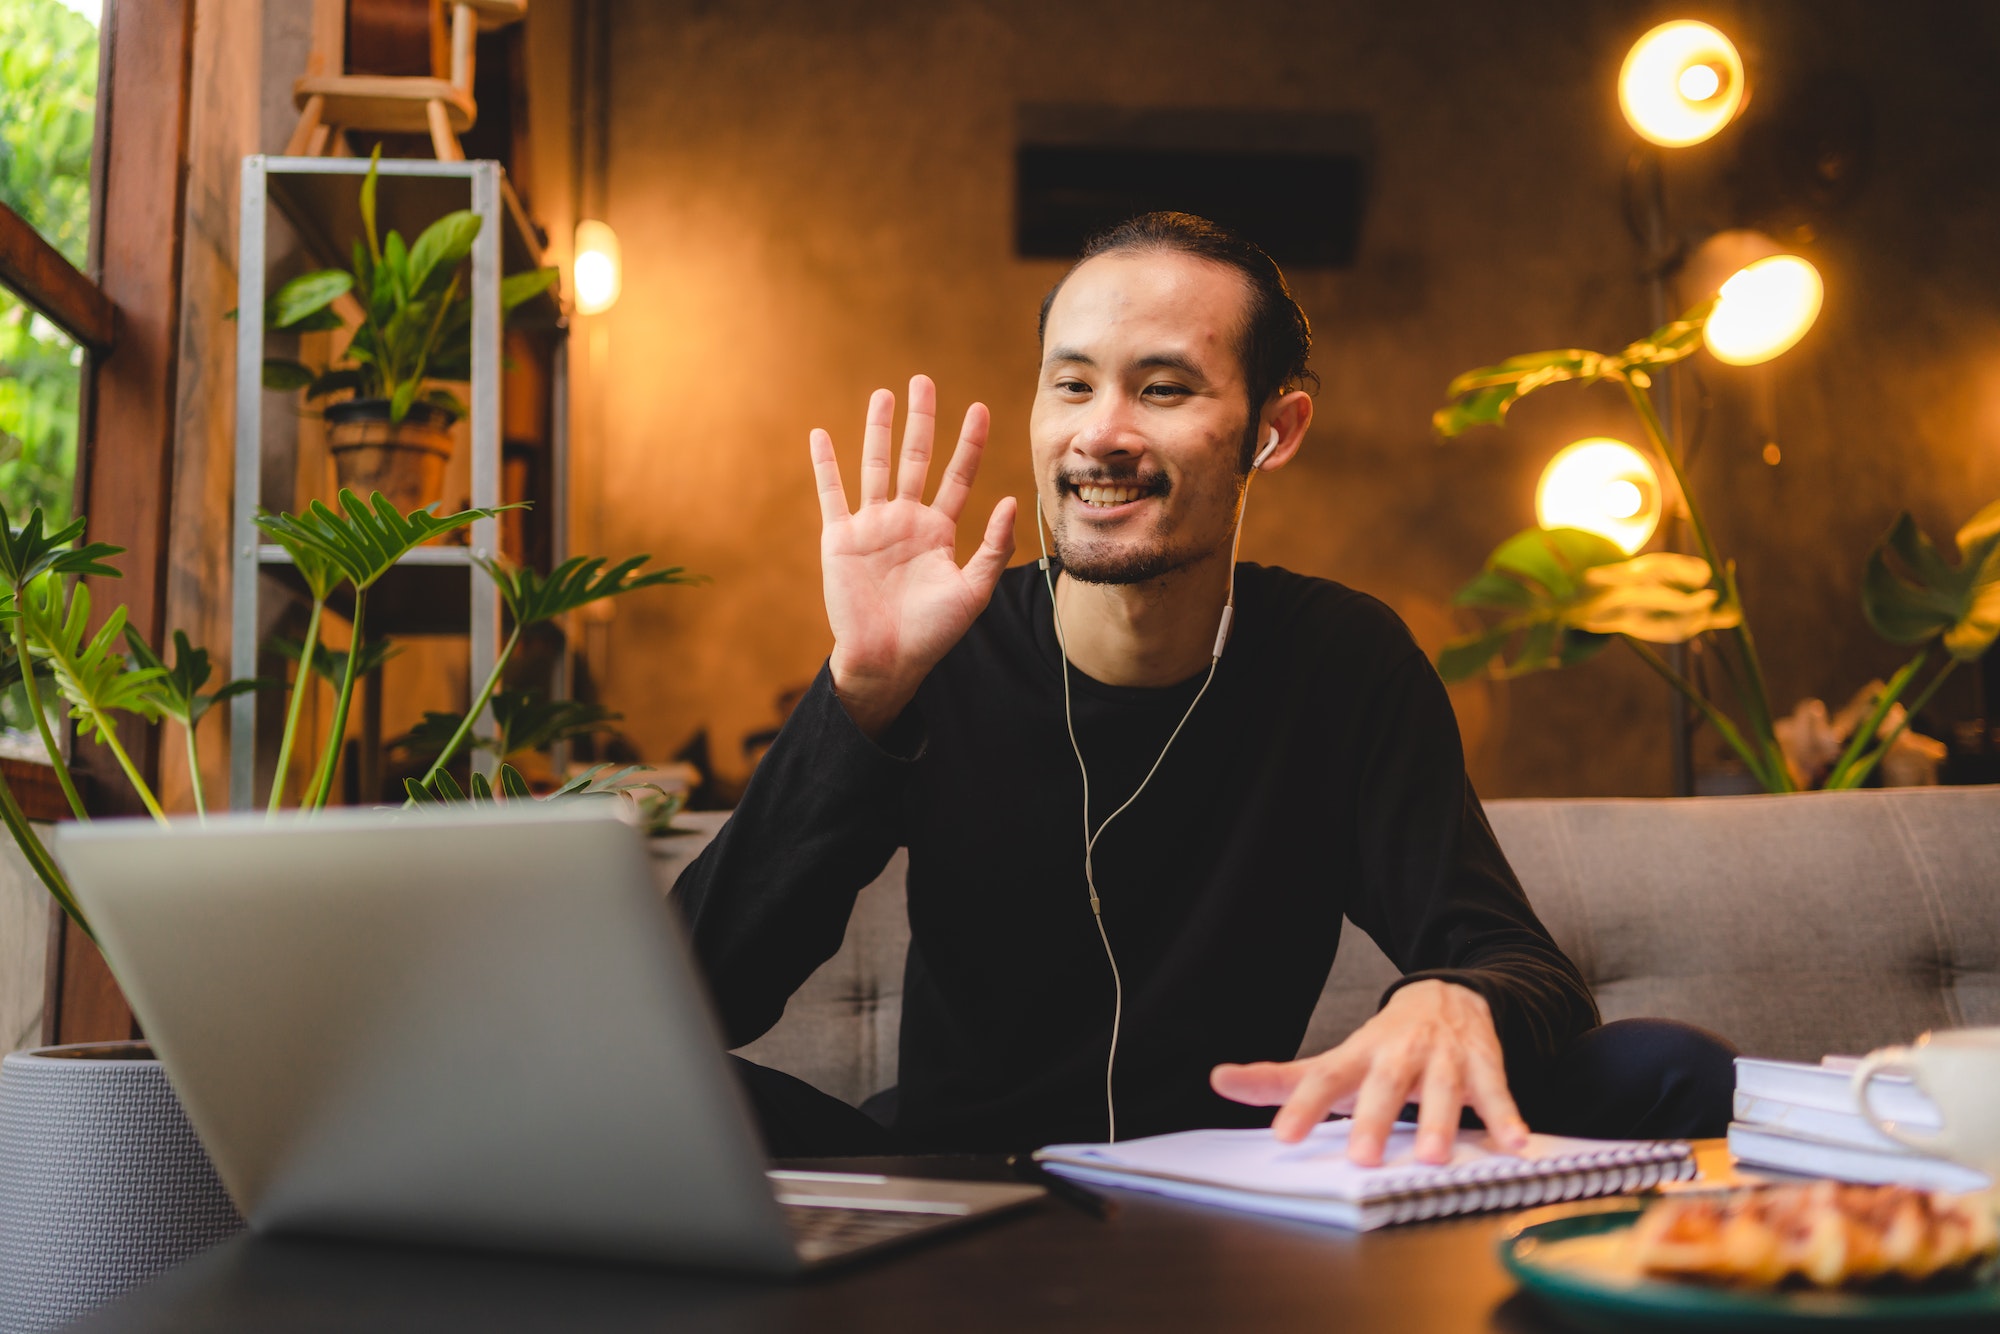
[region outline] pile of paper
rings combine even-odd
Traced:
[[[1729,1132],[1729,1148],[1744,1167],[1873,1184],[1897,1183],[1924,1189],[1960,1192],[1986,1189],[1990,1182],[1983,1174],[1904,1145],[1879,1131],[1861,1111],[1850,1083],[1857,1058],[1830,1056],[1817,1065],[1738,1057],[1733,1120]],[[1877,1075],[1870,1083],[1870,1102],[1880,1116],[1915,1138],[1935,1133],[1943,1123],[1937,1106],[1906,1077]]]

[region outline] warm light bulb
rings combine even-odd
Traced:
[[[622,267],[618,237],[607,224],[596,220],[584,220],[577,225],[575,236],[575,255],[572,266],[577,311],[586,315],[600,313],[616,302],[622,287]]]
[[[1643,138],[1663,146],[1686,146],[1704,141],[1720,130],[1742,107],[1745,75],[1740,57],[1730,40],[1710,25],[1683,19],[1656,27],[1641,37],[1628,54],[1619,77],[1620,105],[1629,123]]]
[[[1698,62],[1682,71],[1677,82],[1678,89],[1683,98],[1691,102],[1702,102],[1714,97],[1721,87],[1721,78],[1712,66]]]
[[[1661,490],[1656,471],[1648,458],[1630,445],[1614,439],[1598,437],[1578,441],[1558,452],[1545,468],[1536,492],[1537,523],[1543,528],[1577,528],[1604,536],[1629,556],[1650,540],[1662,513]]]
[[[1735,365],[1754,365],[1774,358],[1795,345],[1813,325],[1823,302],[1823,284],[1815,267],[1797,256],[1780,254],[1761,259],[1742,268],[1721,285],[1717,301],[1704,329],[1704,343],[1719,360]]]

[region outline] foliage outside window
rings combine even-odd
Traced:
[[[89,179],[98,68],[98,30],[92,21],[57,0],[5,0],[0,5],[0,202],[24,219],[79,269],[86,264],[90,214]],[[75,343],[11,293],[0,288],[0,499],[10,513],[25,513],[38,506],[56,523],[66,522],[73,505],[82,351]]]

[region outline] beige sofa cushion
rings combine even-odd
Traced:
[[[2000,788],[1951,788],[1699,799],[1495,801],[1486,806],[1496,834],[1544,921],[1590,982],[1606,1019],[1647,1016],[1681,1019],[1720,1032],[1748,1053],[1802,1059],[1904,1041],[1931,1027],[2000,1023]],[[776,1027],[742,1052],[854,1102],[894,1082],[906,924],[900,857],[862,894],[842,950],[807,982]],[[1395,970],[1362,932],[1349,927],[1302,1050],[1321,1051],[1368,1017]]]

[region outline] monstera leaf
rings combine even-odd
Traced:
[[[2000,635],[2000,500],[1979,511],[1955,535],[1961,561],[1952,566],[1905,512],[1869,556],[1863,580],[1863,607],[1871,626],[1894,643],[1920,643],[1941,635],[1944,649],[1957,661],[1970,662],[1982,656]]]
[[[1459,591],[1454,604],[1499,613],[1499,620],[1487,630],[1447,643],[1436,665],[1445,681],[1463,680],[1485,669],[1502,678],[1574,665],[1598,653],[1615,635],[1669,644],[1740,623],[1740,610],[1713,586],[1713,572],[1705,560],[1675,553],[1654,553],[1630,559],[1610,540],[1579,529],[1529,529],[1505,541],[1490,557],[1481,573]]]
[[[1507,412],[1520,397],[1552,384],[1573,381],[1587,384],[1606,378],[1630,379],[1642,388],[1650,384],[1648,372],[1684,359],[1700,346],[1703,327],[1715,304],[1711,299],[1613,355],[1581,349],[1565,349],[1514,356],[1492,366],[1469,371],[1455,378],[1447,388],[1448,404],[1433,414],[1433,426],[1442,437],[1453,437],[1476,425],[1502,425]]]

